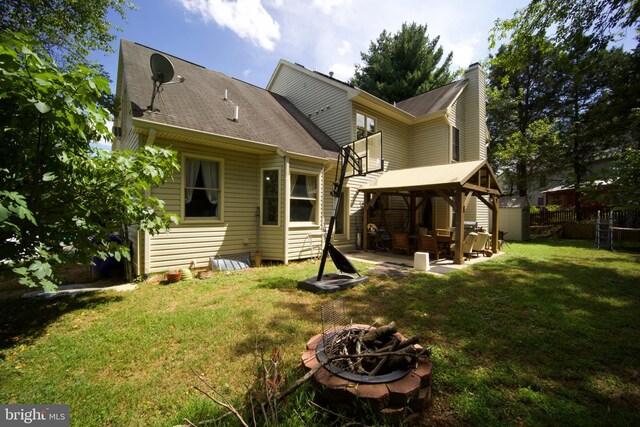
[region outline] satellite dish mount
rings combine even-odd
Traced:
[[[153,88],[151,103],[148,107],[148,110],[152,112],[154,111],[153,107],[155,98],[160,91],[163,85],[184,82],[184,78],[178,75],[178,81],[172,81],[175,73],[173,65],[167,57],[159,53],[153,53],[150,58],[150,67],[152,72]]]

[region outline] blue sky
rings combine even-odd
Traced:
[[[511,17],[516,9],[524,7],[528,2],[524,0],[490,0],[486,1],[452,0],[443,1],[423,0],[236,0],[137,0],[138,10],[127,12],[127,23],[112,14],[112,22],[124,29],[116,36],[146,45],[264,88],[280,58],[299,63],[308,68],[326,73],[333,71],[336,77],[345,80],[352,76],[355,63],[360,61],[360,52],[368,50],[369,43],[385,30],[395,34],[404,22],[415,22],[428,25],[428,33],[431,38],[440,35],[440,43],[446,50],[454,53],[454,67],[463,68],[474,62],[484,60],[488,54],[487,37],[495,19]],[[113,46],[116,53],[96,56],[110,74],[116,80],[118,41]]]
[[[506,19],[528,4],[528,0],[320,0],[140,0],[135,2],[139,9],[127,12],[127,21],[123,22],[117,14],[110,14],[111,23],[122,28],[113,46],[114,52],[106,55],[97,54],[92,57],[104,65],[112,80],[112,91],[115,87],[120,37],[137,42],[264,88],[267,84],[279,60],[284,59],[327,74],[332,70],[335,78],[347,80],[353,75],[355,63],[360,62],[360,52],[367,51],[370,42],[376,39],[384,29],[393,34],[400,29],[403,22],[414,22],[428,25],[427,33],[432,39],[440,35],[439,44],[448,52],[453,52],[453,69],[465,68],[472,63],[485,60],[489,54],[487,38],[497,18]],[[632,30],[626,39],[633,40]]]

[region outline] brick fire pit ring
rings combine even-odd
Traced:
[[[355,374],[351,376],[344,372],[337,374],[333,366],[328,364],[318,369],[314,375],[315,382],[319,385],[322,397],[332,406],[337,409],[352,410],[356,407],[363,404],[379,412],[390,420],[399,422],[412,414],[420,413],[429,405],[431,398],[431,378],[432,364],[424,357],[420,357],[416,365],[395,379],[380,381],[366,381],[367,377]],[[326,354],[323,359],[323,334],[319,334],[310,338],[301,357],[302,362],[308,370],[314,369],[326,359]],[[374,327],[368,325],[356,324],[349,327],[350,329],[369,330]],[[394,334],[402,340],[407,339],[399,333]],[[415,344],[415,349],[421,349],[421,345]]]

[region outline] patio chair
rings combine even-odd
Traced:
[[[474,232],[470,232],[465,238],[463,241],[462,246],[462,251],[463,255],[471,254],[473,246],[478,237],[478,234]],[[451,249],[455,251],[455,244],[451,247],[453,248]]]
[[[485,249],[486,245],[490,235],[489,233],[478,233],[478,235],[472,247],[472,254],[478,256],[479,253],[482,253],[484,257]]]
[[[419,234],[417,238],[418,240],[418,252],[426,252],[435,255],[435,259],[438,260],[440,259],[440,255],[443,251],[440,246],[436,237],[428,235]]]
[[[408,233],[391,233],[392,243],[392,251],[401,251],[408,255],[409,253],[409,238]]]

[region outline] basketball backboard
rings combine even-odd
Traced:
[[[382,171],[384,163],[382,156],[382,131],[378,132],[352,142],[346,145],[351,148],[351,154],[349,157],[345,178],[360,175],[365,175],[374,172]]]

